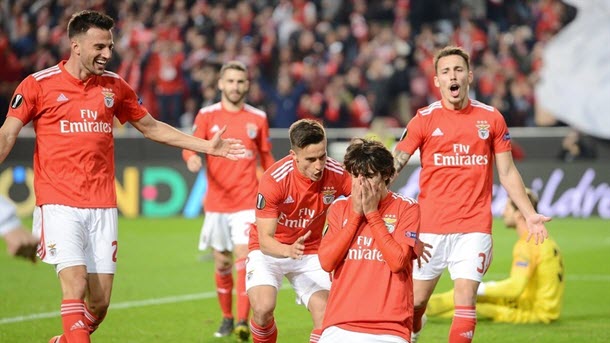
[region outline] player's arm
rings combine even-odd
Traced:
[[[311,235],[311,231],[307,231],[304,235],[300,236],[292,245],[284,244],[275,239],[275,233],[277,226],[277,218],[257,218],[256,221],[258,233],[260,249],[264,254],[280,258],[287,258],[300,259],[304,254],[305,246],[304,241]]]
[[[185,149],[217,156],[225,157],[232,160],[237,160],[238,156],[243,154],[246,150],[240,140],[231,138],[223,139],[220,137],[226,130],[226,126],[215,133],[211,140],[205,140],[186,134],[167,124],[153,118],[150,114],[146,114],[145,116],[130,123],[147,138],[157,142]]]
[[[537,213],[526,194],[524,185],[521,176],[514,163],[510,151],[495,154],[496,164],[500,181],[502,185],[507,191],[509,196],[518,208],[526,220],[529,233],[527,239],[528,242],[532,236],[534,237],[536,244],[544,242],[544,239],[548,237],[548,233],[544,223],[550,221],[551,218]]]
[[[322,239],[318,251],[319,258],[322,268],[329,273],[335,270],[344,259],[353,240],[364,217],[362,213],[358,213],[352,210],[348,216],[347,223],[342,227],[341,220],[336,220],[332,217],[339,217],[334,210],[334,206],[330,206],[328,214],[328,220],[326,233]]]
[[[0,234],[4,239],[7,245],[7,250],[10,255],[26,258],[34,262],[36,261],[35,257],[37,246],[39,240],[23,227],[21,222],[17,216],[15,206],[5,198],[0,196]]]
[[[7,115],[5,122],[0,129],[0,162],[4,161],[12,149],[16,141],[17,137],[23,126],[23,123],[18,119]]]
[[[409,159],[412,155],[408,153],[397,149],[395,149],[393,153],[394,159],[394,166],[396,170],[396,173],[394,174],[394,178],[398,175],[407,163]]]

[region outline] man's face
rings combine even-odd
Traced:
[[[516,212],[517,211],[515,208],[512,204],[510,200],[508,200],[505,206],[503,213],[503,219],[504,223],[507,228],[515,228],[516,226],[516,222],[515,218]]]
[[[321,142],[316,144],[311,144],[301,149],[297,148],[289,151],[297,165],[297,168],[300,173],[313,181],[317,181],[321,179],[325,166],[327,158],[327,150],[326,152],[327,144],[325,139]]]
[[[77,55],[80,62],[81,69],[89,75],[102,75],[105,70],[106,65],[112,56],[112,51],[114,47],[113,36],[111,31],[98,28],[91,28],[86,32],[76,36],[72,40],[72,46],[73,52]]]
[[[468,68],[465,60],[460,55],[451,55],[440,58],[438,61],[436,75],[434,78],[435,86],[439,88],[442,97],[446,105],[455,109],[461,109],[466,105],[467,101],[469,85],[472,81],[473,77],[472,73]]]
[[[249,82],[247,78],[246,72],[234,69],[226,69],[218,82],[218,86],[222,94],[222,99],[234,105],[239,106],[243,103],[249,87]]]

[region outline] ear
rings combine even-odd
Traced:
[[[80,55],[80,46],[79,42],[75,39],[72,39],[71,42],[71,49],[76,55]]]
[[[474,79],[472,70],[469,70],[468,78],[468,82],[470,85],[473,81],[473,79]]]
[[[434,76],[434,83],[435,87],[440,88],[440,84],[437,76]]]
[[[297,155],[295,151],[291,149],[289,152],[290,155],[295,162],[297,162]]]

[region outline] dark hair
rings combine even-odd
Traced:
[[[225,71],[231,69],[240,71],[248,73],[247,72],[247,68],[245,64],[241,62],[236,60],[232,60],[222,65],[220,72],[221,78]]]
[[[528,188],[525,188],[525,190],[526,194],[532,205],[535,210],[537,211],[538,202],[539,200],[536,194],[534,194],[532,190]],[[517,210],[519,210],[518,209],[514,202],[509,198],[508,200],[510,204],[510,206]]]
[[[315,120],[309,119],[301,119],[292,124],[289,129],[289,134],[291,146],[292,149],[297,148],[301,149],[312,144],[317,144],[326,139],[325,131],[321,123]]]
[[[391,152],[379,141],[360,138],[354,138],[346,150],[344,158],[344,165],[346,170],[353,176],[359,176],[370,177],[378,173],[385,180],[387,185],[392,177],[395,173],[394,160]]]
[[[466,64],[468,70],[470,70],[470,56],[465,50],[460,47],[452,46],[446,46],[437,52],[434,57],[434,61],[435,73],[438,67],[438,63],[440,59],[447,56],[456,55],[461,57],[465,60]]]
[[[68,37],[72,38],[77,35],[85,33],[91,28],[93,27],[106,30],[111,30],[114,26],[114,20],[109,16],[105,14],[95,11],[89,10],[85,10],[73,14],[68,24]]]

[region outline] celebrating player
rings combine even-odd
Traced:
[[[257,188],[257,155],[260,159],[263,169],[267,169],[274,161],[271,150],[267,118],[265,113],[245,103],[245,99],[249,86],[246,65],[237,61],[229,61],[221,67],[218,87],[221,92],[221,102],[202,108],[195,119],[193,134],[199,138],[210,139],[221,127],[227,127],[226,135],[241,139],[246,148],[246,153],[238,158],[237,162],[228,167],[224,159],[206,154],[206,172],[208,184],[207,194],[204,199],[205,217],[198,248],[205,251],[210,245],[214,249],[215,275],[218,297],[223,317],[222,323],[214,336],[221,337],[231,334],[234,330],[240,340],[247,340],[249,336],[248,319],[250,308],[248,297],[245,288],[245,261],[248,251],[248,233],[250,225],[255,222],[255,207]],[[196,153],[189,150],[183,150],[183,157],[190,171],[197,172],[202,168],[202,158]],[[232,310],[233,268],[233,251],[236,259],[237,282],[236,286],[238,322],[235,328]]]
[[[337,161],[327,156],[327,142],[324,129],[318,121],[304,119],[293,123],[289,130],[291,146],[290,154],[278,161],[265,172],[260,181],[256,208],[256,224],[250,232],[246,285],[253,312],[250,327],[254,342],[277,342],[278,332],[273,315],[277,299],[277,293],[282,283],[282,278],[286,276],[297,294],[297,302],[307,307],[311,314],[314,328],[309,341],[316,343],[321,332],[322,321],[330,287],[330,277],[321,267],[317,254],[328,207],[338,197],[349,194],[351,190],[351,179],[348,174]]]
[[[149,139],[174,146],[234,159],[245,152],[238,139],[220,139],[225,130],[221,129],[208,141],[185,134],[164,123],[155,120],[140,103],[131,87],[119,75],[105,70],[114,46],[112,31],[114,20],[103,13],[86,10],[72,15],[67,28],[71,46],[70,59],[26,77],[17,88],[11,101],[6,120],[0,131],[0,161],[4,160],[14,145],[17,135],[25,124],[32,122],[36,133],[36,148],[34,152],[34,184],[36,199],[33,228],[41,238],[38,253],[43,262],[54,265],[62,288],[61,312],[64,335],[54,337],[50,342],[90,343],[90,336],[104,318],[108,309],[116,266],[118,243],[114,156],[113,125],[115,115],[121,123],[128,121]]]
[[[491,261],[492,245],[491,230],[492,224],[491,203],[493,171],[491,166],[495,160],[500,181],[526,219],[528,230],[528,239],[534,237],[536,243],[542,243],[548,235],[544,223],[552,219],[537,213],[528,199],[521,177],[512,159],[510,136],[505,122],[498,110],[490,106],[468,98],[469,86],[474,76],[470,69],[469,56],[462,48],[448,46],[440,50],[434,58],[435,72],[434,82],[441,92],[441,100],[419,110],[410,122],[395,149],[395,164],[397,171],[401,170],[418,147],[421,154],[420,193],[418,199],[421,210],[420,238],[433,246],[430,262],[414,269],[414,301],[415,307],[413,343],[417,338],[422,326],[422,318],[428,301],[444,269],[448,268],[455,287],[455,313],[449,335],[449,343],[468,343],[472,341],[476,324],[475,304],[477,288]]]
[[[347,149],[344,160],[345,168],[352,176],[352,192],[350,197],[336,200],[329,209],[327,230],[319,249],[319,257],[323,269],[333,273],[332,285],[323,323],[324,330],[319,342],[408,342],[411,334],[413,311],[412,259],[417,257],[415,246],[422,248],[421,242],[416,245],[419,228],[419,207],[415,200],[403,197],[388,190],[387,186],[395,171],[392,154],[380,142],[356,138]]]
[[[499,281],[489,281],[481,283],[478,288],[477,306],[476,310],[478,318],[489,318],[496,322],[515,323],[547,323],[559,319],[565,286],[565,280],[562,255],[557,243],[549,236],[540,247],[526,241],[528,232],[525,219],[513,202],[509,198],[503,214],[504,223],[507,228],[514,228],[518,236],[518,240],[513,247],[513,256],[512,267],[509,278]],[[453,290],[439,294],[432,294],[426,310],[426,315],[446,317],[453,316]],[[527,195],[535,209],[538,202],[537,196],[527,189]]]

